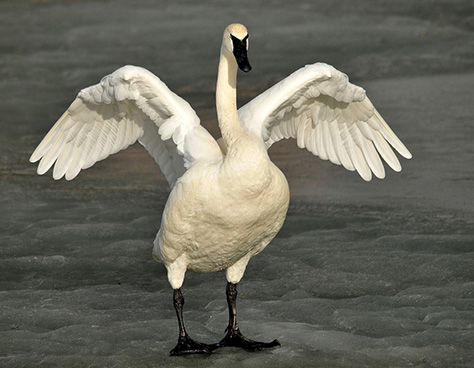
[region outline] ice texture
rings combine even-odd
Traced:
[[[0,367],[298,367],[474,367],[474,163],[472,109],[474,82],[474,6],[472,1],[430,1],[328,0],[291,2],[285,1],[192,2],[58,1],[0,1],[0,213]],[[217,136],[213,97],[221,33],[227,24],[238,21],[246,24],[250,32],[251,74],[239,74],[239,102],[243,103],[304,64],[326,61],[349,75],[351,81],[364,87],[374,104],[415,157],[402,161],[402,173],[387,172],[387,178],[366,183],[356,175],[297,148],[293,140],[273,145],[269,154],[289,179],[292,197],[288,218],[279,235],[264,252],[251,260],[240,286],[237,305],[242,332],[255,340],[280,340],[282,347],[255,354],[227,347],[208,357],[169,358],[168,353],[177,340],[177,324],[165,268],[151,259],[151,247],[169,191],[165,180],[149,155],[138,144],[84,171],[73,182],[53,181],[49,172],[41,178],[28,161],[30,153],[80,90],[126,63],[147,67],[193,105],[207,128]],[[227,322],[224,272],[204,275],[188,272],[183,288],[187,329],[195,339],[211,343],[222,339]]]

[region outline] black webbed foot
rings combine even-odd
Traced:
[[[210,344],[212,345],[202,343],[195,341],[186,334],[184,337],[180,336],[177,345],[170,352],[170,356],[175,356],[193,354],[212,354],[210,353],[219,346],[216,344]]]
[[[191,354],[211,354],[212,350],[216,349],[218,347],[217,344],[210,345],[197,342],[192,339],[187,333],[184,325],[183,314],[184,297],[179,289],[175,289],[173,295],[174,306],[177,314],[179,329],[179,333],[178,342],[176,346],[170,352],[170,356],[175,356]]]
[[[249,339],[242,334],[239,329],[237,319],[236,303],[237,295],[237,285],[228,281],[226,291],[229,313],[229,324],[226,330],[226,335],[217,345],[219,348],[224,347],[239,347],[249,351],[259,351],[263,349],[276,347],[281,345],[277,339],[267,343],[256,341]]]
[[[261,342],[252,340],[242,335],[239,329],[234,330],[229,328],[228,327],[226,336],[217,344],[219,348],[224,347],[239,347],[251,351],[259,351],[267,348],[271,348],[276,347],[281,345],[278,340],[274,340],[271,342]]]

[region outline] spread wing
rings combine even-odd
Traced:
[[[213,137],[200,125],[200,121],[195,112],[187,102],[169,90],[167,86],[155,75],[143,68],[131,66],[126,66],[103,78],[99,84],[83,89],[68,109],[55,124],[32,154],[30,162],[41,160],[38,167],[38,174],[42,175],[54,165],[53,178],[58,180],[64,176],[67,180],[71,180],[78,175],[81,170],[89,167],[112,154],[124,149],[138,140],[148,151],[160,167],[171,187],[176,181],[195,161],[221,159],[222,152]]]
[[[400,154],[407,159],[412,158],[411,154],[390,128],[366,96],[364,89],[350,83],[347,76],[329,65],[320,62],[300,69],[258,96],[239,110],[239,116],[246,129],[262,139],[268,149],[273,143],[285,138],[296,138],[298,147],[305,148],[322,159],[330,161],[352,171],[356,170],[364,180],[369,181],[374,173],[377,178],[384,178],[385,172],[380,155],[394,171],[401,171],[401,166],[390,145]]]

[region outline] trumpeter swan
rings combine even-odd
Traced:
[[[236,286],[242,277],[249,259],[263,250],[279,231],[285,219],[289,202],[289,190],[284,174],[270,161],[267,150],[272,144],[284,138],[296,138],[298,147],[307,149],[321,158],[357,171],[364,180],[371,180],[372,174],[381,179],[385,174],[380,155],[394,171],[401,171],[401,166],[389,144],[405,158],[411,158],[411,154],[389,127],[366,96],[364,89],[349,83],[346,75],[326,64],[318,63],[301,68],[254,99],[238,110],[236,106],[236,81],[237,67],[246,72],[252,69],[247,59],[248,33],[244,25],[232,24],[225,29],[221,48],[216,91],[217,116],[223,140],[218,143],[200,124],[200,120],[188,103],[169,90],[161,80],[150,72],[140,67],[126,66],[103,78],[99,84],[83,89],[32,154],[30,162],[40,161],[37,174],[44,174],[54,163],[53,178],[71,180],[81,171],[112,154],[124,149],[138,140],[153,157],[164,174],[172,189],[162,216],[161,226],[154,242],[153,257],[166,265],[179,325],[178,344],[169,354],[209,353],[215,348],[225,346],[239,346],[251,351],[279,345],[277,339],[267,344],[251,340],[240,334],[236,314]],[[226,335],[218,344],[208,345],[193,341],[186,332],[182,315],[184,299],[180,290],[186,271],[212,272],[226,269],[229,321]]]

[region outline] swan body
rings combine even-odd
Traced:
[[[100,83],[82,90],[72,104],[41,142],[30,158],[32,162],[40,161],[37,174],[43,174],[54,165],[53,178],[71,180],[81,171],[138,140],[156,161],[170,185],[171,192],[163,213],[161,226],[154,242],[153,257],[167,266],[169,282],[174,290],[174,301],[180,329],[178,345],[170,354],[207,353],[218,347],[233,345],[252,350],[279,345],[277,341],[262,343],[247,339],[239,331],[235,312],[236,285],[241,279],[250,258],[263,250],[279,231],[285,219],[289,202],[289,187],[284,175],[270,160],[266,149],[283,138],[296,138],[297,145],[324,159],[359,173],[364,180],[371,180],[373,174],[380,179],[385,176],[381,156],[394,171],[401,171],[401,166],[391,147],[408,159],[411,155],[373,106],[362,88],[349,83],[347,76],[327,64],[318,63],[301,68],[238,110],[236,100],[236,83],[237,67],[246,72],[251,69],[247,59],[248,33],[244,25],[232,24],[225,29],[221,49],[216,94],[218,120],[222,138],[217,141],[200,125],[199,119],[189,104],[171,91],[158,77],[141,67],[125,66],[103,78]],[[182,317],[183,298],[180,290],[187,269],[199,272],[211,272],[226,269],[229,324],[226,337],[219,344],[209,345],[196,342],[187,335]]]
[[[246,155],[249,163],[245,163],[245,158],[240,155],[233,160],[229,159],[223,162],[205,166],[197,165],[184,174],[171,193],[163,214],[161,227],[156,239],[153,253],[155,257],[169,267],[169,277],[171,285],[176,289],[181,286],[186,268],[198,272],[212,272],[227,268],[227,280],[236,283],[240,280],[250,257],[260,252],[274,237],[280,229],[286,216],[289,200],[289,189],[285,178],[278,168],[265,157],[260,146],[252,156],[250,148]],[[242,175],[237,178],[233,174],[235,170],[242,171]],[[257,154],[262,155],[261,162],[255,163]],[[250,171],[245,169],[251,166]]]

